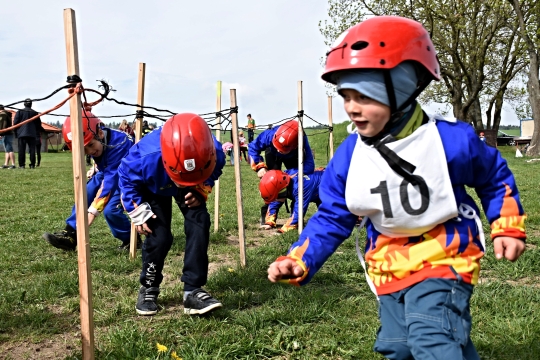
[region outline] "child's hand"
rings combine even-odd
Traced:
[[[190,192],[186,194],[185,199],[185,204],[189,207],[196,207],[201,205],[201,201],[191,192]]]
[[[266,168],[262,168],[258,170],[257,173],[259,179],[263,179],[261,178],[267,173],[267,169]]]
[[[522,240],[510,237],[504,236],[497,237],[493,240],[494,250],[497,259],[501,259],[504,257],[510,261],[514,261],[518,259],[525,250],[525,242]]]
[[[287,258],[280,261],[277,261],[271,264],[268,269],[268,278],[270,281],[275,283],[284,278],[294,278],[301,277],[304,272],[302,268],[292,259]]]

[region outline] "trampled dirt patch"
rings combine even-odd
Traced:
[[[24,359],[33,360],[38,360],[61,359],[70,355],[75,349],[80,348],[80,332],[75,333],[68,333],[57,335],[50,339],[37,343],[17,342],[0,344],[0,360],[20,360]]]

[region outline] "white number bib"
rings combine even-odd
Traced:
[[[377,231],[390,237],[401,237],[418,236],[428,231],[437,225],[457,216],[458,210],[449,176],[445,154],[441,139],[433,119],[426,124],[420,127],[408,137],[385,145],[400,157],[417,167],[413,173],[421,184],[414,186],[401,176],[394,172],[374,147],[366,145],[359,136],[351,160],[345,194],[348,209],[356,215],[369,217]]]

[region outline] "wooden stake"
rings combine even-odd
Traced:
[[[329,125],[332,129],[333,126],[332,109],[332,100],[333,100],[332,96],[328,96],[328,111],[329,121]],[[333,130],[329,130],[329,150],[330,148],[329,160],[332,159],[334,150],[333,143]]]
[[[234,163],[235,170],[236,192],[238,215],[239,245],[240,247],[240,259],[242,267],[246,266],[245,242],[244,223],[243,209],[240,162],[240,154],[238,134],[238,122],[237,113],[233,112],[231,115],[232,121],[232,132],[234,157],[236,160]],[[236,89],[230,89],[231,108],[235,108],[237,106],[236,93]]]
[[[298,233],[301,234],[303,227],[303,221],[304,217],[303,210],[303,203],[304,201],[303,196],[304,192],[303,185],[303,162],[304,156],[303,117],[303,100],[302,85],[302,81],[298,81],[298,109],[299,113],[298,122],[298,184]]]
[[[214,190],[215,205],[214,208],[214,232],[217,232],[219,228],[219,209],[220,187],[220,183],[219,179],[215,181]],[[222,82],[218,80],[217,85],[217,92],[216,109],[217,113],[221,111],[221,104]],[[218,117],[217,121],[216,136],[217,140],[220,141],[221,135],[221,117]]]
[[[140,105],[137,109],[142,111],[144,104],[145,76],[146,63],[139,63],[138,84],[138,89],[137,104]],[[133,222],[131,226],[130,243],[130,259],[135,259],[137,250],[137,233]],[[135,143],[141,140],[142,134],[142,125],[143,117],[141,116],[137,116],[135,124]]]
[[[76,209],[78,263],[79,281],[81,326],[82,348],[82,355],[84,360],[94,359],[94,336],[92,290],[90,263],[89,233],[88,228],[86,176],[84,148],[83,143],[81,95],[78,94],[69,99],[72,137],[72,158],[74,182],[75,205]],[[63,11],[67,61],[67,72],[69,76],[80,74],[79,68],[78,49],[75,14],[74,10],[68,8]]]

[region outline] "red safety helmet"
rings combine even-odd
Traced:
[[[213,138],[207,123],[200,116],[190,113],[183,113],[174,116],[165,122],[162,129],[160,142],[161,144],[162,160],[166,171],[170,178],[177,184],[184,186],[194,186],[203,182],[209,178],[214,170],[216,163],[216,151]]]
[[[272,143],[277,150],[281,153],[285,154],[290,152],[298,147],[298,122],[294,120],[290,120],[280,126],[274,134],[272,141]]]
[[[290,176],[286,173],[280,170],[270,170],[263,176],[259,184],[259,188],[261,196],[267,205],[268,204],[274,201],[278,198],[279,193],[289,185],[290,180]]]
[[[421,24],[413,20],[397,16],[377,16],[368,19],[348,29],[337,38],[327,55],[325,67],[322,79],[333,84],[337,84],[332,75],[336,72],[344,70],[369,68],[367,69],[391,69],[406,61],[415,61],[422,65],[427,71],[428,84],[431,80],[440,80],[440,69],[435,49],[428,33]]]
[[[83,146],[88,145],[92,139],[96,138],[100,129],[101,120],[89,111],[83,111],[82,116],[83,140]],[[72,143],[71,120],[69,116],[68,116],[65,121],[62,128],[62,132],[65,143],[69,149],[72,149]]]

